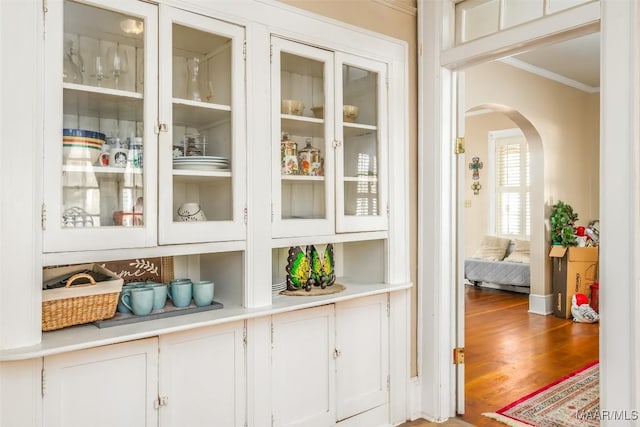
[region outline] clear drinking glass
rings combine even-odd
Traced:
[[[196,57],[192,57],[187,60],[188,75],[187,90],[187,98],[191,100],[201,101],[201,97],[199,85],[199,68],[200,60]]]
[[[116,43],[116,46],[108,49],[107,54],[107,59],[108,73],[113,77],[114,81],[114,88],[119,90],[119,79],[124,73],[128,72],[128,57],[126,51]]]

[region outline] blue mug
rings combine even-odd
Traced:
[[[187,279],[178,279],[170,281],[168,292],[168,297],[172,300],[175,307],[185,307],[191,304],[192,296],[192,284],[191,280]]]
[[[202,280],[193,282],[192,291],[195,305],[199,307],[204,306],[211,305],[213,301],[214,295],[214,282],[209,280]]]

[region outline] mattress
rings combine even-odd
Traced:
[[[505,261],[490,261],[478,259],[465,259],[465,277],[472,282],[488,282],[503,285],[523,286],[530,287],[530,267],[528,263],[517,263]]]

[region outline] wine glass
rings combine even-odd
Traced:
[[[102,86],[102,81],[106,78],[105,71],[105,61],[101,55],[97,55],[95,58],[95,72],[93,75],[96,79],[98,88]]]
[[[113,77],[114,81],[114,85],[115,89],[119,89],[119,79],[122,75],[128,71],[128,57],[126,51],[117,43],[115,47],[110,47],[107,52],[107,65],[108,69],[107,72]]]

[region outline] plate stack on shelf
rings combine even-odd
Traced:
[[[281,293],[279,292],[286,290],[286,281],[280,281],[282,282],[274,283],[272,285],[272,296],[277,296]]]
[[[213,156],[182,156],[173,158],[173,168],[180,170],[214,171],[229,171],[229,159],[225,157]]]

